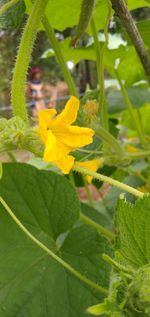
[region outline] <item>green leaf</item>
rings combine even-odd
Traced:
[[[56,242],[52,237],[52,231],[55,231],[53,225],[55,220],[56,227],[56,231],[60,233],[72,226],[70,218],[75,218],[74,214],[78,212],[73,210],[78,208],[78,201],[74,190],[65,177],[46,171],[40,171],[31,166],[22,164],[16,164],[4,164],[4,171],[2,179],[0,182],[0,194],[6,201],[15,214],[22,222],[37,238],[83,274],[102,286],[107,288],[109,281],[110,267],[103,260],[101,256],[103,252],[112,253],[107,241],[96,232],[95,230],[83,225],[74,229],[67,235],[60,235]],[[104,298],[102,294],[84,284],[74,277],[35,245],[17,226],[0,204],[0,252],[1,256],[0,267],[0,317],[39,317],[43,316],[64,317],[86,317],[86,308],[97,303]],[[62,210],[67,216],[66,221],[63,215],[59,219],[59,225],[62,223],[62,228],[58,227],[58,213],[59,215]],[[69,219],[68,208],[71,216]],[[64,229],[64,221],[67,222]]]
[[[98,302],[102,297],[100,293],[97,293],[66,272],[61,266],[52,260],[30,241],[16,226],[2,208],[0,208],[0,215],[1,219],[0,226],[0,251],[1,255],[0,268],[0,280],[1,284],[0,295],[0,316],[3,317],[36,317],[46,316],[61,317],[82,317],[86,316],[85,311],[88,306]],[[89,229],[85,228],[84,232],[84,244],[76,246],[76,240],[80,241],[78,235],[83,233],[82,229],[74,232],[74,237],[69,244],[69,238],[62,250],[64,258],[77,267],[87,275],[91,271],[90,275],[96,280],[106,285],[107,277],[109,270],[109,266],[105,267],[105,263],[99,258],[102,251],[103,253],[106,246],[104,239],[100,242],[100,237]],[[56,248],[45,234],[44,239],[51,249],[56,250]],[[92,247],[89,258],[88,249],[88,245]],[[39,239],[43,238],[41,233],[39,233]]]
[[[138,199],[134,204],[130,204],[122,199],[121,198],[119,202],[117,208],[117,215],[116,219],[118,235],[118,239],[116,248],[121,254],[123,258],[127,265],[130,265],[137,268],[146,264],[150,262],[150,196],[146,196],[142,199]]]
[[[0,182],[0,193],[14,211],[18,213],[20,220],[24,219],[25,222],[31,226],[37,226],[46,234],[55,238],[62,233],[70,229],[79,217],[80,206],[76,192],[70,183],[65,177],[49,171],[40,171],[30,165],[20,164],[3,164],[3,176]],[[45,211],[45,215],[43,218],[43,208]]]

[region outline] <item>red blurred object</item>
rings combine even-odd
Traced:
[[[36,74],[41,73],[41,71],[39,67],[37,66],[32,68],[31,68],[29,72],[29,76],[31,80],[32,79],[34,78]]]

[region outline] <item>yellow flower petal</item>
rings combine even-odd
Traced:
[[[76,120],[79,108],[80,102],[79,104],[79,100],[76,97],[72,96],[67,103],[63,111],[59,114],[55,120],[55,124],[65,124],[69,125],[73,123]]]
[[[93,139],[94,132],[92,129],[79,127],[77,126],[68,126],[64,125],[59,127],[59,130],[56,131],[52,129],[59,140],[61,142],[69,147],[70,147],[70,151],[72,151],[80,147],[82,147],[91,143],[92,143]]]
[[[69,155],[68,154],[70,150],[65,146],[58,142],[56,138],[51,131],[49,131],[46,145],[44,153],[44,161],[49,162],[55,163],[60,169],[64,174],[68,174],[72,167],[74,163],[74,157]]]
[[[46,110],[39,111],[38,114],[39,126],[42,127],[48,128],[51,122],[51,120],[57,113],[58,112],[54,109],[44,109]]]
[[[103,166],[104,160],[103,158],[99,159],[96,159],[83,162],[76,162],[76,165],[80,166],[87,169],[88,170],[96,172],[99,168]],[[92,176],[87,175],[86,178],[87,182],[90,183],[91,183],[93,178],[92,177]]]
[[[139,149],[129,144],[127,144],[125,148],[127,152],[132,153],[140,152],[139,151]]]
[[[38,133],[41,140],[45,143],[47,140],[47,131],[51,122],[51,120],[56,114],[57,113],[55,109],[46,109],[38,112],[39,128]]]

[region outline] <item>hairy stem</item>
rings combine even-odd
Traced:
[[[108,44],[108,26],[111,15],[111,6],[109,2],[110,1],[107,1],[108,5],[108,13],[104,29],[105,39],[105,43],[100,45],[98,37],[98,35],[95,23],[93,18],[92,17],[91,23],[91,27],[92,33],[94,40],[96,56],[97,70],[98,75],[98,79],[100,91],[99,101],[98,114],[101,114],[102,118],[102,127],[108,130],[108,123],[107,110],[105,96],[104,77],[104,58],[105,50]]]
[[[0,9],[0,17],[2,15],[10,8],[14,5],[18,3],[20,0],[13,0],[9,1],[9,2],[4,4]]]
[[[73,170],[80,173],[84,175],[88,175],[92,177],[97,180],[105,182],[122,190],[124,191],[122,192],[127,192],[131,194],[140,198],[143,198],[144,194],[136,189],[125,184],[111,178],[103,175],[99,173],[94,172],[90,170],[86,169],[75,164],[73,168]]]
[[[39,25],[45,9],[47,2],[47,0],[46,1],[40,0],[35,0],[32,7],[31,12],[24,29],[21,41],[19,48],[13,75],[11,91],[11,98],[13,110],[14,115],[21,117],[21,118],[27,122],[28,122],[28,118],[26,106],[25,93],[25,89],[27,73],[33,48],[34,43]]]
[[[129,36],[138,54],[146,74],[149,80],[150,80],[150,58],[148,53],[145,47],[143,40],[133,19],[131,14],[128,9],[125,1],[123,0],[111,0],[112,6],[121,21],[124,25]]]
[[[106,295],[108,293],[107,290],[90,280],[86,277],[84,276],[76,270],[70,265],[61,258],[54,253],[46,246],[34,236],[29,232],[29,231],[20,221],[15,215],[11,209],[0,195],[0,202],[10,216],[20,229],[24,232],[27,237],[31,240],[40,248],[45,252],[52,258],[60,264],[68,271],[84,283],[93,288],[101,293]]]
[[[70,73],[64,60],[63,54],[60,47],[59,43],[56,38],[55,33],[48,20],[45,14],[42,20],[43,24],[44,27],[51,44],[55,52],[56,57],[58,62],[60,66],[65,80],[68,86],[70,94],[74,96],[78,96],[76,88]]]

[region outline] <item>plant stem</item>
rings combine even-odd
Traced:
[[[27,73],[29,65],[34,43],[39,25],[45,9],[47,2],[47,0],[46,1],[40,0],[35,0],[32,7],[30,15],[28,19],[25,27],[23,33],[19,48],[13,75],[11,91],[11,98],[13,110],[14,115],[21,117],[21,118],[27,122],[28,122],[28,117],[26,105],[25,94],[25,89]]]
[[[149,80],[150,80],[150,57],[145,47],[143,40],[133,19],[131,14],[128,9],[126,3],[126,1],[122,0],[111,0],[112,6],[116,13],[119,17],[121,21],[124,25],[129,36],[138,54],[146,74]]]
[[[142,144],[145,143],[145,138],[142,132],[141,123],[138,119],[138,117],[134,111],[134,109],[129,98],[125,88],[124,84],[123,84],[119,74],[118,70],[115,70],[116,76],[118,80],[121,90],[124,100],[125,103],[127,108],[128,109],[132,119],[134,125],[137,132],[139,138]]]
[[[90,218],[86,216],[82,213],[80,215],[81,222],[82,221],[88,225],[94,228],[102,235],[106,237],[109,241],[113,242],[115,239],[115,235],[111,232],[99,224],[94,221]]]
[[[98,80],[100,92],[99,101],[98,110],[98,114],[100,114],[102,109],[104,105],[105,94],[104,91],[104,69],[103,60],[103,56],[102,52],[104,51],[104,44],[101,48],[99,41],[96,26],[94,20],[94,18],[92,18],[91,21],[91,29],[94,41],[94,42],[96,57],[97,68]]]
[[[105,261],[116,268],[117,270],[122,271],[128,274],[131,273],[129,274],[134,274],[135,272],[135,271],[128,267],[126,267],[117,262],[109,256],[107,254],[103,254],[103,256],[102,256]]]
[[[74,188],[76,187],[73,173],[74,172],[70,171],[69,176],[70,181]]]
[[[105,43],[100,46],[97,31],[94,20],[92,17],[91,23],[91,27],[92,33],[94,40],[96,56],[97,67],[98,77],[99,86],[100,90],[99,103],[98,110],[98,114],[102,113],[101,114],[102,122],[103,129],[104,127],[107,131],[108,129],[108,120],[107,107],[105,97],[104,75],[104,58],[105,50],[108,44],[108,24],[110,19],[111,13],[111,7],[108,2],[108,15],[106,20],[105,31],[104,29],[105,39]]]
[[[10,8],[14,5],[18,3],[20,0],[13,0],[9,1],[9,2],[4,4],[0,9],[0,17],[2,15]]]
[[[80,173],[84,175],[88,175],[100,181],[101,181],[105,182],[122,190],[136,196],[140,198],[143,198],[144,194],[136,189],[125,184],[111,178],[103,175],[99,173],[94,172],[90,170],[86,169],[75,164],[73,168],[73,170]]]
[[[68,86],[70,94],[74,96],[78,96],[78,94],[75,85],[68,69],[66,64],[64,60],[63,54],[60,47],[59,43],[56,38],[55,33],[48,20],[45,14],[42,20],[43,24],[43,25],[46,31],[48,37],[53,48],[55,52],[56,57],[61,69],[65,80]]]
[[[150,150],[148,151],[149,150],[145,151],[140,151],[136,153],[134,153],[126,154],[126,157],[132,160],[143,158],[145,158],[150,157]]]
[[[92,207],[94,207],[94,205],[91,193],[86,180],[85,177],[86,176],[82,176],[84,184],[84,185],[86,192],[89,202],[89,205]]]
[[[20,221],[15,215],[11,209],[0,195],[0,202],[11,217],[13,220],[17,225],[25,234],[30,240],[31,240],[40,248],[45,252],[52,258],[60,264],[68,271],[73,275],[77,277],[80,280],[89,286],[95,289],[101,293],[103,294],[107,294],[108,293],[107,290],[90,280],[86,277],[81,274],[70,265],[54,253],[46,246],[34,236],[29,232],[29,231]]]

